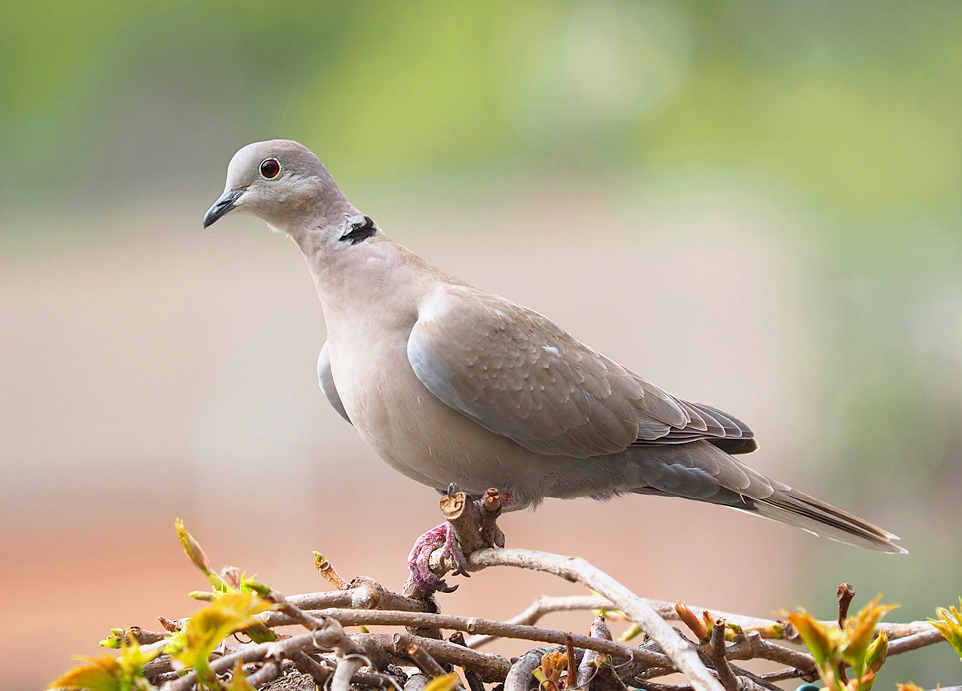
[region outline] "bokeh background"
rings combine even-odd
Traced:
[[[205,586],[177,545],[172,522],[181,516],[217,564],[237,564],[287,594],[326,588],[312,568],[311,550],[322,550],[347,577],[363,573],[399,589],[412,539],[439,520],[436,495],[387,469],[330,408],[318,390],[313,366],[324,337],[323,316],[297,247],[250,218],[232,217],[203,232],[201,216],[221,191],[229,156],[247,142],[274,137],[297,138],[318,152],[354,203],[400,241],[456,275],[546,313],[585,341],[678,395],[729,410],[753,425],[762,443],[754,467],[899,532],[912,554],[896,558],[851,548],[718,508],[640,497],[600,504],[554,501],[503,521],[510,544],[582,555],[643,595],[760,615],[800,604],[830,619],[838,581],[852,582],[860,605],[878,593],[903,605],[890,619],[923,619],[962,594],[962,204],[962,5],[951,2],[678,2],[591,0],[572,2],[145,2],[3,2],[0,47],[0,626],[4,688],[38,688],[68,667],[71,653],[93,654],[110,628],[186,616],[196,607],[185,592]],[[579,592],[576,587],[534,574],[483,573],[441,601],[446,612],[508,617],[540,594]],[[962,670],[948,645],[890,661],[879,683],[959,684]],[[588,614],[549,619],[556,625],[586,630]]]

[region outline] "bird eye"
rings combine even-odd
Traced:
[[[262,161],[260,165],[260,174],[267,180],[275,180],[280,177],[281,167],[277,159],[273,158],[269,158]]]

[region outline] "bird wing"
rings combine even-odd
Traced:
[[[582,458],[619,452],[637,444],[677,444],[699,440],[741,443],[751,440],[752,430],[732,417],[717,410],[676,399],[638,375],[584,345],[542,315],[470,286],[439,284],[419,304],[419,316],[408,340],[407,355],[417,377],[432,394],[490,431],[509,437],[521,446],[538,453]]]
[[[319,354],[317,365],[317,371],[320,388],[329,402],[342,418],[344,418],[347,422],[352,423],[345,409],[335,386],[331,367],[328,343],[325,342]]]

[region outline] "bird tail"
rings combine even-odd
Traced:
[[[771,496],[764,499],[751,500],[745,510],[776,521],[801,528],[809,532],[840,542],[883,552],[905,554],[907,550],[894,543],[899,537],[865,520],[791,488],[775,490]]]
[[[867,521],[767,477],[745,465],[722,450],[704,441],[672,446],[633,447],[631,456],[639,473],[631,491],[640,494],[681,497],[726,506],[784,523],[833,540],[874,550],[891,553],[908,553],[895,543],[899,538]]]

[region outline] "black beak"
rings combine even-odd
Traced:
[[[204,228],[208,227],[234,208],[236,200],[243,194],[243,190],[232,190],[224,193],[205,214],[203,221]]]

